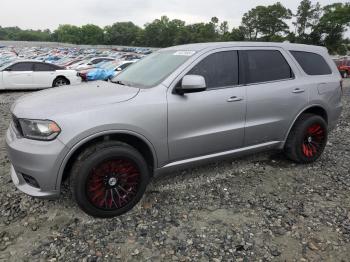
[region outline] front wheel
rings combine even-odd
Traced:
[[[73,166],[70,178],[70,182],[73,195],[80,208],[89,215],[102,218],[108,218],[122,215],[134,207],[139,202],[143,195],[149,181],[149,173],[147,164],[141,154],[134,148],[124,143],[110,141],[94,145],[83,152],[78,158]]]
[[[327,143],[328,135],[328,130],[326,121],[320,116],[311,114],[303,114],[296,122],[291,130],[285,145],[285,153],[288,158],[296,162],[305,164],[314,162],[320,157],[324,150]]]

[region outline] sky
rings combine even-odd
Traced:
[[[208,22],[214,16],[218,17],[220,21],[228,21],[230,27],[238,27],[244,13],[258,5],[268,5],[277,2],[277,0],[167,0],[127,0],[123,1],[113,0],[15,0],[3,1],[1,2],[0,15],[0,26],[4,27],[11,26],[18,26],[23,29],[55,29],[61,24],[73,24],[78,26],[90,23],[102,26],[110,25],[119,21],[131,21],[140,26],[164,15],[166,15],[172,19],[177,18],[186,21],[187,23],[204,22]],[[295,12],[299,3],[302,0],[279,0],[283,5]],[[337,2],[348,2],[345,0],[319,0],[321,6]]]

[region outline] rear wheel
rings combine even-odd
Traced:
[[[147,165],[141,154],[134,148],[126,144],[118,142],[111,141],[101,143],[93,146],[84,151],[78,158],[73,166],[71,174],[71,187],[73,195],[80,208],[88,214],[95,217],[106,218],[122,215],[134,207],[142,197],[149,181],[149,173]]]
[[[65,78],[63,77],[59,77],[55,79],[53,83],[53,87],[57,87],[62,86],[69,85],[69,81]]]
[[[285,153],[288,158],[296,162],[301,163],[311,163],[317,160],[322,154],[327,143],[328,134],[328,130],[326,121],[321,117],[317,115],[309,114],[303,114],[296,122],[291,131],[286,142],[285,147]]]

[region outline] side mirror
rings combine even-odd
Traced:
[[[7,68],[2,71],[8,71],[8,72],[12,71],[12,68]]]
[[[87,63],[87,65],[94,65],[91,63]]]
[[[119,67],[115,70],[119,72],[122,71],[122,68]]]
[[[177,88],[176,87],[176,91],[180,94],[189,93],[201,92],[206,90],[206,82],[204,77],[200,75],[186,75],[182,80],[181,86]]]

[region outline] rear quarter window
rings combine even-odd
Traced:
[[[310,52],[298,51],[291,51],[291,53],[300,65],[306,74],[311,75],[327,75],[332,74],[332,71],[328,64],[322,56],[318,54]]]

